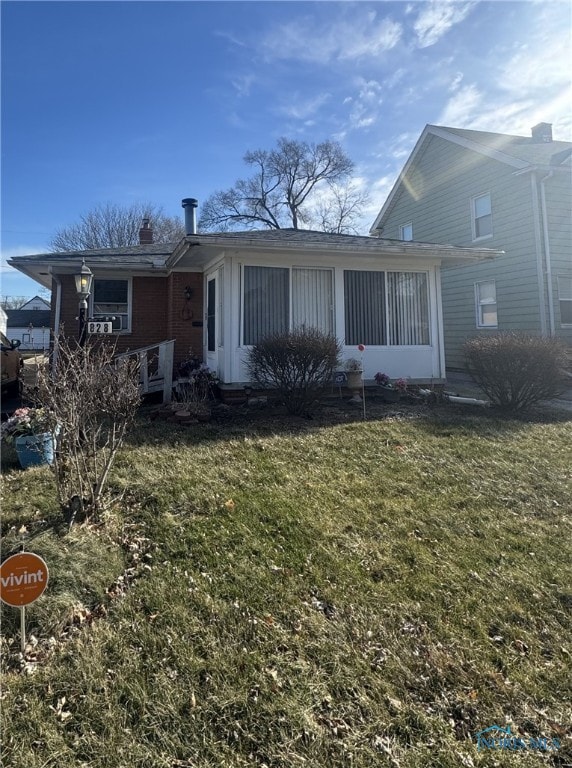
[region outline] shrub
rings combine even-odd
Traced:
[[[513,332],[504,332],[485,337],[476,337],[467,341],[464,346],[464,350],[469,372],[494,405],[510,411],[523,410],[541,401],[555,397],[562,393],[566,387],[566,376],[564,372],[567,354],[565,346],[557,339]]]
[[[35,398],[41,406],[48,410],[59,427],[53,470],[60,504],[66,518],[71,522],[77,514],[82,517],[100,510],[111,467],[128,429],[134,420],[140,401],[138,366],[136,361],[129,359],[116,363],[114,346],[104,342],[89,342],[81,348],[76,341],[58,337],[55,342],[55,364],[51,367],[47,365],[39,369]]]
[[[302,328],[287,332],[271,334],[264,338],[251,349],[247,363],[249,375],[253,382],[262,387],[276,389],[290,414],[308,413],[315,404],[326,387],[331,383],[334,371],[338,364],[341,348],[337,339],[314,328]]]

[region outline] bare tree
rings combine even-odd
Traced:
[[[244,162],[255,170],[251,178],[238,180],[229,190],[216,192],[207,199],[202,208],[198,227],[204,231],[214,230],[225,231],[243,228],[253,229],[312,228],[338,232],[355,231],[362,207],[368,198],[350,181],[354,165],[337,142],[329,140],[315,144],[280,138],[274,150],[258,150],[245,153]]]
[[[1,305],[3,309],[19,309],[23,305],[29,301],[31,297],[25,296],[17,296],[6,296],[1,299]]]
[[[55,252],[78,250],[84,250],[135,245],[139,244],[139,232],[143,218],[149,218],[153,231],[155,243],[175,242],[185,235],[183,223],[178,218],[165,215],[162,208],[148,203],[135,203],[127,207],[109,203],[96,207],[81,216],[78,223],[60,229],[52,238],[49,244],[51,250]]]
[[[53,367],[47,362],[38,369],[37,389],[33,395],[39,406],[45,409],[56,428],[57,436],[57,448],[52,468],[54,473],[60,506],[70,523],[76,514],[80,517],[99,512],[105,505],[105,492],[111,468],[128,430],[134,422],[140,401],[138,366],[134,360],[115,361],[115,348],[106,342],[91,341],[83,347],[59,335],[55,340],[56,359]]]
[[[311,213],[312,219],[315,223],[314,228],[327,232],[343,234],[357,233],[362,211],[369,203],[369,197],[368,193],[360,189],[357,183],[351,182],[343,187],[336,184],[331,185],[327,193],[318,200]]]

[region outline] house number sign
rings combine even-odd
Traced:
[[[87,325],[88,327],[88,333],[93,334],[112,334],[112,321],[89,321]]]

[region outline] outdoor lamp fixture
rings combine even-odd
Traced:
[[[79,308],[79,345],[84,346],[86,340],[87,330],[87,314],[88,306],[87,299],[90,295],[93,277],[92,273],[83,260],[81,269],[79,273],[74,275],[75,280],[76,290],[80,297]]]

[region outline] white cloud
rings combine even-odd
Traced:
[[[376,12],[364,12],[356,11],[350,20],[345,16],[327,24],[317,25],[315,19],[309,16],[301,17],[275,28],[263,41],[263,48],[268,59],[290,59],[325,64],[335,60],[345,61],[377,56],[384,51],[390,50],[399,42],[402,32],[402,26],[389,18],[376,19]]]
[[[452,127],[477,127],[473,124],[481,111],[480,108],[483,102],[483,94],[479,91],[475,85],[469,85],[457,90],[453,97],[448,101],[438,120],[439,124]]]
[[[317,113],[320,109],[332,96],[328,93],[323,93],[311,98],[304,100],[297,91],[289,99],[288,104],[282,106],[278,108],[278,112],[285,115],[290,118],[302,120],[307,120]]]
[[[236,75],[231,79],[231,83],[239,97],[246,97],[250,95],[251,88],[256,79],[254,75],[250,74]]]
[[[357,129],[371,126],[375,123],[379,115],[381,106],[383,102],[383,86],[378,82],[374,80],[366,80],[360,77],[357,82],[359,90],[357,94],[351,99],[352,107],[350,112],[349,121],[351,129]]]
[[[455,75],[453,79],[449,85],[449,91],[453,92],[457,91],[460,85],[463,80],[463,74],[459,72]]]
[[[433,45],[455,25],[463,21],[475,6],[476,2],[455,2],[455,0],[432,0],[422,5],[423,9],[419,14],[414,24],[414,29],[417,35],[418,47],[425,48]]]
[[[542,50],[532,49],[530,45],[522,45],[519,49],[500,69],[498,84],[502,89],[513,92],[534,91],[545,92],[552,87],[565,87],[570,85],[572,62],[570,52],[570,40],[553,38],[548,44],[541,43]]]

